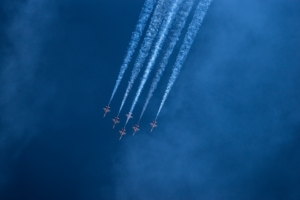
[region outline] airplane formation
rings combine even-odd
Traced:
[[[138,22],[134,31],[126,54],[114,87],[109,103],[104,109],[104,114],[103,119],[110,111],[110,104],[114,97],[121,83],[121,81],[128,67],[142,37],[144,34],[144,39],[138,52],[131,74],[118,114],[113,120],[113,129],[120,121],[119,116],[130,92],[143,67],[145,68],[129,112],[126,116],[127,118],[123,129],[119,131],[120,135],[119,141],[126,133],[126,126],[129,120],[133,118],[132,114],[135,108],[153,68],[157,65],[157,71],[152,81],[151,86],[137,124],[133,128],[133,137],[140,128],[139,123],[146,109],[148,104],[156,89],[176,45],[179,40],[181,33],[184,28],[189,15],[192,10],[194,4],[198,2],[191,20],[181,44],[178,54],[172,68],[172,73],[170,77],[164,94],[154,121],[150,123],[151,127],[150,132],[157,127],[157,119],[170,92],[172,87],[178,76],[190,50],[210,4],[213,0],[145,0]],[[148,23],[148,28],[145,34],[143,33]],[[160,57],[162,58],[160,62],[156,63]],[[152,14],[150,22],[147,22]]]
[[[117,115],[113,120],[112,118],[113,124],[113,130],[117,124],[120,123],[119,118]],[[110,107],[109,105],[104,108],[103,107],[104,113],[103,119],[105,117],[107,113],[111,112]],[[124,135],[126,135],[126,131],[125,126],[123,129],[119,131],[120,135],[119,141],[120,140],[121,140]],[[139,124],[135,124],[137,125],[133,126],[133,131],[134,129],[133,136],[134,136],[136,132],[140,130]],[[157,123],[155,119],[151,124],[151,128],[150,132],[152,132],[155,127],[157,127]],[[127,122],[131,119],[133,118],[132,114],[130,111],[127,115],[126,113],[127,121],[125,125],[126,127]]]
[[[119,131],[120,135],[119,141],[120,140],[121,140],[124,135],[126,135],[126,130],[125,128],[128,121],[133,118],[132,113],[128,113],[127,115],[126,113],[127,121],[124,128],[123,128]],[[117,124],[120,123],[119,118],[117,115],[113,120],[112,118],[113,124],[113,130]],[[134,131],[133,134],[133,136],[136,135],[134,134],[140,130],[139,124],[136,124],[136,125],[132,127]],[[103,119],[106,115],[106,114],[110,112],[111,110],[110,111],[110,107],[109,105],[104,108],[103,107],[104,113]],[[157,123],[155,119],[151,124],[150,122],[151,128],[150,132],[152,132],[155,127],[157,127]]]

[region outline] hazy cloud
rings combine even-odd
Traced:
[[[1,91],[0,104],[1,113],[0,118],[1,122],[0,135],[1,164],[0,168],[9,168],[9,163],[13,161],[18,152],[21,148],[32,135],[36,133],[36,125],[41,117],[39,110],[48,97],[51,93],[51,87],[47,91],[41,90],[42,84],[39,79],[35,76],[36,70],[42,65],[43,58],[40,53],[43,49],[43,43],[49,30],[49,25],[54,16],[54,6],[44,1],[36,0],[29,0],[27,1],[5,1],[1,3],[7,19],[10,19],[3,28],[6,42],[1,48],[1,52],[5,52],[1,58],[0,91]],[[5,169],[0,170],[0,174],[4,173]]]
[[[299,155],[300,150],[295,143],[299,142],[300,106],[298,55],[299,39],[295,39],[295,24],[299,23],[299,17],[294,14],[299,6],[297,2],[265,1],[214,1],[211,6],[201,28],[196,42],[163,110],[163,114],[158,121],[158,128],[150,135],[146,124],[134,139],[125,140],[120,152],[123,159],[116,163],[116,186],[118,190],[117,199],[282,199],[299,199],[300,180],[295,178],[299,176],[296,168],[300,166]],[[148,114],[154,112],[158,107],[154,106],[148,110]],[[161,98],[157,94],[155,98]]]

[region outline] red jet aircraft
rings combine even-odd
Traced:
[[[152,129],[151,127],[151,131],[150,131],[151,133],[156,126],[157,128],[157,123],[155,119],[151,124],[150,122]]]
[[[139,125],[137,124],[134,126],[133,127],[134,131],[133,136],[134,136],[136,132],[140,130],[139,127]]]
[[[125,134],[126,136],[126,131],[124,127],[120,132],[119,130],[120,134],[120,139],[119,139],[120,141]]]
[[[109,108],[111,107],[109,105],[107,106],[104,108],[103,107],[104,111],[104,114],[103,119],[105,117],[108,112],[110,112]]]
[[[114,123],[113,128],[116,127],[114,126],[120,122],[118,116],[117,116],[113,119],[112,119]]]
[[[132,113],[130,111],[127,115],[126,113],[127,119],[127,123],[129,120],[129,119],[133,118]]]

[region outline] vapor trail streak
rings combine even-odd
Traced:
[[[180,5],[183,0],[175,0],[172,4],[171,8],[170,8],[164,21],[162,25],[162,27],[158,35],[158,38],[155,45],[153,51],[152,49],[152,54],[146,68],[142,78],[138,89],[132,105],[130,111],[130,113],[132,113],[135,107],[141,93],[152,69],[158,56],[166,37],[173,22]],[[129,119],[128,117],[125,125],[125,127]]]
[[[146,109],[149,102],[152,97],[154,92],[156,89],[162,75],[168,63],[170,57],[181,34],[182,29],[185,25],[187,18],[190,12],[192,7],[194,4],[194,0],[187,0],[183,5],[182,9],[180,10],[178,15],[175,19],[174,24],[174,26],[171,31],[171,35],[169,37],[170,42],[169,43],[167,47],[167,49],[159,65],[159,67],[153,80],[146,100],[141,113],[139,120],[140,121]]]
[[[143,7],[139,17],[139,19],[135,28],[135,30],[132,34],[128,49],[122,65],[113,91],[110,99],[109,104],[110,104],[117,90],[124,75],[125,71],[126,71],[134,53],[144,29],[152,11],[156,0],[146,0]]]
[[[192,21],[189,26],[188,30],[181,47],[173,68],[172,74],[170,78],[164,95],[158,111],[156,117],[157,118],[173,85],[177,78],[184,63],[192,45],[199,29],[201,25],[209,6],[212,0],[200,0],[193,17]]]
[[[153,15],[148,29],[138,56],[135,63],[129,82],[125,93],[120,107],[118,115],[119,115],[122,109],[130,91],[134,83],[134,82],[138,75],[142,67],[151,47],[154,40],[158,32],[158,30],[162,22],[164,16],[165,8],[170,0],[159,0]]]

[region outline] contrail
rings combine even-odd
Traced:
[[[161,110],[170,91],[179,74],[182,67],[184,63],[195,38],[204,18],[210,4],[212,0],[201,0],[198,5],[197,7],[191,23],[190,24],[188,30],[181,47],[173,68],[172,74],[170,78],[164,95],[158,111],[156,116],[156,120]]]
[[[187,18],[194,4],[194,0],[187,0],[184,4],[182,9],[180,10],[178,15],[175,19],[174,24],[174,26],[171,31],[171,35],[169,37],[170,42],[169,43],[167,47],[167,49],[159,65],[159,67],[153,80],[149,92],[139,119],[139,123],[146,109],[149,102],[152,97],[154,92],[156,89],[162,75],[168,63],[170,57],[181,34],[182,29],[185,25]]]
[[[129,83],[123,98],[118,114],[118,117],[123,107],[129,93],[132,87],[134,82],[138,75],[142,67],[151,47],[154,40],[158,32],[158,30],[162,22],[164,15],[165,9],[167,5],[170,0],[159,0],[153,15],[148,29],[138,56],[135,63],[130,79]]]
[[[153,50],[152,49],[152,54],[146,68],[142,78],[138,89],[132,105],[129,113],[132,113],[135,107],[140,95],[152,69],[158,56],[166,37],[173,22],[180,5],[183,0],[175,0],[172,4],[171,8],[170,8],[166,17],[162,25],[162,27],[158,35],[159,36],[157,40]],[[125,125],[126,127],[127,121],[128,123],[129,118],[127,118]]]
[[[135,28],[135,30],[132,34],[128,49],[122,65],[113,91],[108,106],[111,102],[117,90],[124,75],[125,71],[126,71],[134,53],[137,46],[139,42],[144,29],[152,11],[155,4],[156,0],[146,0],[143,7],[139,17],[139,19]]]

